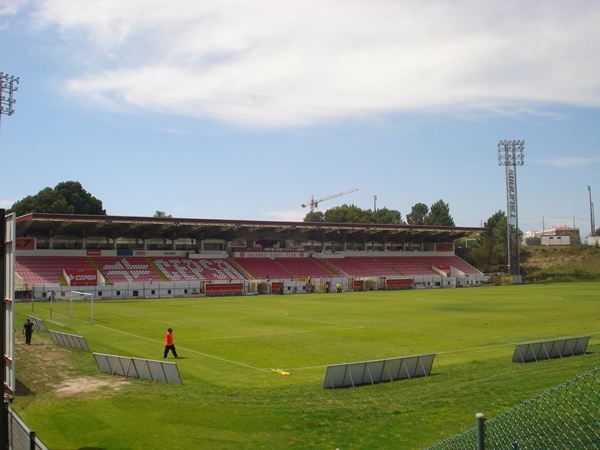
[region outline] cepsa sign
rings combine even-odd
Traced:
[[[66,269],[64,272],[65,278],[69,281],[69,285],[74,286],[89,286],[98,284],[98,274],[96,270],[70,270]]]

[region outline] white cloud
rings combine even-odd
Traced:
[[[215,1],[103,0],[90,4],[88,0],[40,0],[36,19],[42,28],[54,27],[63,35],[75,76],[66,85],[70,92],[109,108],[139,108],[195,117],[207,117],[226,122],[263,127],[297,126],[348,117],[361,117],[402,110],[478,110],[506,112],[552,102],[600,107],[600,59],[597,52],[600,42],[600,3],[593,1],[566,2],[562,1],[357,1]]]
[[[283,211],[279,211],[267,212],[266,215],[273,218],[273,220],[281,221],[302,222],[307,213],[300,210],[285,210]]]
[[[0,16],[4,16],[7,15],[11,16],[17,14],[20,8],[23,8],[27,4],[29,0],[0,0]]]
[[[534,161],[542,164],[549,165],[560,168],[572,168],[593,165],[600,163],[600,158],[592,158],[570,157],[562,157],[564,158],[544,159],[539,159]]]

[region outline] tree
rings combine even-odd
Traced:
[[[374,223],[379,224],[402,224],[402,216],[400,212],[395,210],[390,210],[386,208],[379,209],[373,214],[374,218]]]
[[[364,210],[354,205],[347,205],[345,204],[328,210],[324,213],[317,211],[311,213],[307,213],[304,219],[305,222],[318,222],[341,223],[364,223],[387,224],[402,224],[402,217],[399,211],[382,208],[373,213],[370,209]]]
[[[430,208],[429,212],[425,218],[425,225],[444,226],[455,226],[454,221],[450,214],[449,205],[441,200],[433,204]]]
[[[304,218],[304,222],[325,222],[324,213],[320,211],[313,211],[315,212],[310,212],[306,214]]]
[[[365,211],[353,204],[349,206],[345,204],[328,210],[324,213],[325,222],[336,223],[372,223],[373,218],[370,210]]]
[[[479,235],[476,243],[467,256],[466,260],[483,272],[504,272],[507,265],[507,218],[505,212],[499,210],[484,223],[484,227],[488,228],[488,231]]]
[[[411,212],[406,216],[406,220],[407,224],[412,225],[424,225],[426,216],[429,212],[429,208],[423,203],[418,203],[412,206]]]
[[[172,218],[172,215],[167,215],[165,212],[157,210],[154,215],[153,217],[156,218]]]
[[[102,202],[86,191],[79,182],[68,181],[59,183],[54,189],[48,187],[40,191],[34,196],[28,196],[19,201],[15,202],[8,211],[9,213],[13,212],[20,216],[31,213],[81,214],[96,215],[106,215],[106,211],[102,207]]]
[[[450,214],[449,205],[440,199],[429,208],[425,203],[418,203],[412,206],[411,212],[406,217],[407,224],[417,226],[423,225],[440,226],[455,226],[454,221]]]

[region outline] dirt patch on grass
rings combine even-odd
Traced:
[[[112,391],[119,391],[127,381],[115,378],[106,378],[85,376],[83,377],[66,380],[59,385],[54,391],[60,396],[78,396],[84,394],[92,394],[97,392],[109,390]]]
[[[82,355],[68,349],[56,346],[53,342],[47,340],[42,332],[34,333],[31,345],[26,345],[17,334],[15,345],[17,374],[16,391],[17,396],[39,395],[50,392],[60,396],[89,396],[100,392],[117,391],[130,382],[120,378],[83,375],[81,370],[77,368],[75,360],[78,355],[80,360]],[[89,357],[91,363],[91,354],[85,352]],[[96,368],[93,362],[92,370]]]

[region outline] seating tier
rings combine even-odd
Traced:
[[[89,270],[94,268],[87,257],[57,256],[19,256],[15,258],[15,270],[17,274],[22,277],[25,282],[32,284],[56,284],[60,282],[59,276],[62,275],[64,270]]]
[[[360,256],[362,257],[352,257],[328,259],[330,263],[351,277],[397,277],[401,275],[399,272],[372,257],[366,256],[367,257]]]
[[[407,257],[391,256],[361,257],[330,258],[317,261],[310,258],[237,258],[236,261],[254,277],[260,279],[287,279],[312,277],[317,278],[330,278],[345,275],[356,278],[379,277],[402,277],[429,276],[437,274],[430,268],[434,267],[450,276],[452,266],[469,276],[482,274],[457,256],[413,256]],[[246,278],[228,259],[220,258],[150,257],[118,256],[114,257],[98,256],[93,259],[109,283],[160,281],[166,279],[170,281],[228,280],[238,280]],[[55,284],[60,282],[60,277],[64,270],[87,270],[96,269],[88,257],[54,256],[18,256],[15,260],[16,272],[29,284]]]
[[[241,257],[236,259],[237,262],[256,278],[261,279],[290,279],[294,278],[294,274],[286,269],[275,260],[270,258],[261,258]]]
[[[329,278],[336,275],[326,269],[311,258],[282,258],[277,260],[281,264],[287,269],[298,277],[303,278],[310,276],[314,278]]]
[[[421,263],[415,261],[408,257],[382,257],[378,259],[399,273],[407,277],[422,276],[429,276],[436,275],[436,273]]]
[[[165,276],[165,277],[171,281],[215,280],[235,280],[246,278],[241,274],[225,259],[196,259],[159,257],[161,258],[152,258],[153,262]]]
[[[159,279],[159,274],[152,268],[144,257],[123,257],[125,256],[109,257],[102,256],[100,257],[94,257],[94,260],[107,280],[112,283],[133,282],[148,282]]]
[[[481,275],[482,273],[457,256],[416,256],[411,258],[424,265],[435,267],[445,272],[450,276],[450,267],[453,267],[461,271],[467,275]]]

